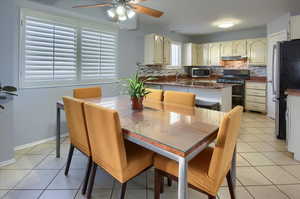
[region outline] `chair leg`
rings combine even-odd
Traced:
[[[89,178],[92,165],[92,158],[90,155],[88,162],[86,170],[86,172],[83,185],[82,189],[82,193],[83,195],[85,194],[87,189],[88,183]]]
[[[122,182],[121,188],[120,199],[124,199],[125,197],[127,185],[127,182],[123,183]]]
[[[161,177],[160,186],[160,193],[164,193],[164,177]]]
[[[209,195],[208,198],[209,199],[216,199],[216,197],[214,196]]]
[[[68,174],[71,162],[74,150],[74,148],[75,148],[73,144],[70,144],[70,147],[68,155],[67,164],[65,170],[65,176],[69,175]]]
[[[92,168],[91,174],[89,182],[88,190],[87,195],[87,199],[90,199],[91,197],[94,184],[95,177],[97,168],[97,164],[95,163],[93,163]]]
[[[172,180],[169,176],[167,179],[168,183],[168,186],[171,187],[172,185]]]
[[[162,190],[162,185],[163,179],[159,171],[160,170],[155,169],[155,182],[154,189],[155,199],[160,199],[160,194]]]
[[[235,198],[235,193],[232,180],[231,172],[230,169],[226,176],[228,184],[229,191],[230,193],[231,199],[235,199],[236,197]]]

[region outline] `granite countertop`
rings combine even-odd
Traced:
[[[164,85],[175,86],[188,87],[206,89],[222,89],[227,87],[231,87],[233,85],[229,84],[215,83],[215,81],[211,80],[203,80],[185,79],[181,79],[177,80],[156,80],[144,82],[147,84],[156,85]]]
[[[245,80],[248,82],[257,82],[266,83],[267,82],[267,78],[265,77],[252,76],[252,78],[251,76],[249,80]]]
[[[285,94],[293,96],[300,96],[300,89],[287,89],[285,93]]]

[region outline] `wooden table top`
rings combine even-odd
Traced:
[[[195,149],[205,143],[212,142],[216,137],[220,122],[225,113],[206,109],[188,107],[149,101],[144,102],[144,109],[141,111],[136,111],[131,109],[131,102],[129,96],[117,96],[117,97],[86,99],[83,101],[94,103],[118,111],[122,128],[126,136],[131,136],[161,148],[168,151],[184,157],[191,153]],[[62,101],[57,104],[63,107]]]

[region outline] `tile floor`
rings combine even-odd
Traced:
[[[274,122],[262,115],[251,113],[245,113],[242,120],[242,126],[237,148],[238,149],[237,188],[237,199],[300,199],[300,162],[292,160],[292,154],[286,151],[285,143],[275,138],[273,133],[274,129]],[[84,198],[79,191],[81,186],[87,159],[78,152],[76,152],[71,165],[71,169],[68,177],[65,177],[63,171],[69,146],[67,138],[62,141],[62,158],[58,159],[55,156],[55,142],[53,141],[30,148],[22,150],[16,152],[16,163],[2,168],[0,168],[0,198],[7,199],[72,199],[70,198],[80,199]],[[129,182],[126,199],[153,199],[153,170],[150,170]],[[107,174],[99,169],[96,179],[93,197],[101,199],[114,198],[118,195],[119,185]],[[166,187],[165,192],[161,198],[164,199],[170,199],[177,198],[177,187],[175,182],[172,187]],[[219,192],[218,199],[230,199],[226,183],[224,183]],[[208,197],[190,189],[190,199],[203,199]]]

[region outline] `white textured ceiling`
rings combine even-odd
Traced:
[[[300,0],[149,0],[141,4],[164,11],[165,15],[159,19],[155,19],[145,16],[141,16],[141,21],[145,23],[159,23],[169,27],[170,30],[185,34],[204,34],[222,31],[225,29],[220,29],[213,25],[214,22],[225,19],[235,19],[239,21],[239,24],[230,29],[235,30],[249,28],[264,25],[268,23],[277,17],[287,13],[287,12],[292,11],[290,12],[300,11]]]

